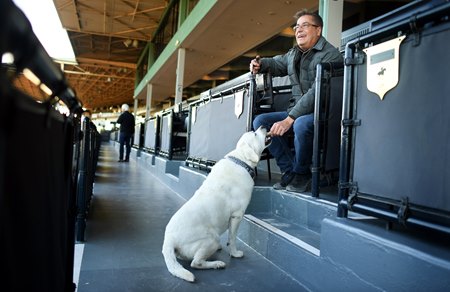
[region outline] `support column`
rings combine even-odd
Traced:
[[[178,23],[178,27],[179,29],[187,17],[188,16],[189,0],[180,0],[179,3],[179,8]]]
[[[146,119],[150,118],[151,111],[152,93],[153,85],[151,84],[147,84],[147,88],[146,103],[146,110],[145,119],[148,120]]]
[[[175,105],[176,105],[182,102],[183,86],[184,77],[185,57],[185,48],[179,48],[178,51],[177,69],[176,74],[176,84],[175,101]]]
[[[134,116],[137,117],[138,105],[138,98],[136,97],[134,97],[134,108],[133,113],[134,111]]]
[[[154,44],[155,43],[149,42],[148,47],[148,68],[151,68],[156,60],[156,48]]]
[[[320,0],[319,7],[319,13],[323,19],[324,23],[322,34],[333,46],[339,48],[341,43],[342,24],[343,18],[343,0]]]

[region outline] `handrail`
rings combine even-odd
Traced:
[[[13,54],[14,58],[14,63],[20,71],[26,68],[30,69],[40,80],[44,84],[52,91],[52,98],[57,97],[64,102],[71,112],[81,114],[82,110],[82,104],[77,98],[73,89],[69,87],[62,70],[55,64],[33,32],[30,22],[22,11],[10,0],[5,0],[0,2],[0,19],[1,23],[0,28],[0,56],[8,52]]]
[[[349,41],[346,45],[346,47],[351,47],[358,43],[369,43],[375,40],[380,40],[384,38],[395,34],[400,31],[409,31],[427,23],[439,19],[439,17],[446,17],[450,11],[450,3],[445,3],[433,7],[423,11],[418,12],[417,14],[406,16],[402,19],[395,23],[395,25],[379,26],[378,28],[364,35]]]

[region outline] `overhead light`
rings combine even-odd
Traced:
[[[39,1],[31,0],[14,0],[14,2],[24,13],[30,22],[34,33],[39,40],[50,57],[56,61],[65,63],[76,64],[76,59],[66,30],[62,26],[61,22],[57,13],[54,2],[51,0],[43,0]]]
[[[14,55],[12,53],[6,52],[8,53],[4,53],[1,58],[1,63],[8,64],[14,64]]]
[[[127,48],[131,45],[133,41],[130,39],[125,39],[127,40],[123,41],[123,43]]]
[[[52,90],[45,85],[46,84],[41,83],[39,86],[39,88],[49,96],[51,96],[53,94]]]
[[[35,85],[38,86],[42,83],[41,82],[39,78],[30,70],[27,68],[26,67],[23,71],[24,76],[31,82]]]
[[[132,45],[134,48],[137,48],[139,44],[139,41],[137,40],[133,40]]]

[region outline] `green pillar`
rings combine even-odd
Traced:
[[[179,8],[178,23],[178,27],[179,29],[187,17],[188,16],[189,0],[180,0],[179,3]]]
[[[149,42],[148,45],[148,68],[152,68],[151,67],[154,63],[156,60],[156,50],[155,45],[151,42]]]
[[[343,7],[343,0],[319,0],[319,14],[322,18],[324,22],[324,26],[322,31],[322,35],[332,44],[336,47],[340,46],[341,35],[342,31]]]

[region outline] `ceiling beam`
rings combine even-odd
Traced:
[[[128,23],[123,21],[119,19],[115,19],[108,13],[106,13],[106,8],[105,11],[102,11],[84,3],[79,3],[80,6],[83,6],[105,17],[107,17],[113,20],[118,22],[124,26],[129,28],[130,29],[135,29],[135,28],[129,25],[128,24]],[[143,32],[139,31],[136,31],[139,33],[145,36],[146,38],[146,36]]]
[[[163,10],[167,7],[166,6],[162,6],[160,7],[152,8],[128,13],[115,16],[113,17],[116,18],[124,18],[122,17],[132,16],[138,14],[145,14],[149,12],[160,11],[158,10]]]
[[[122,79],[133,80],[136,78],[132,77],[129,77],[112,74],[101,74],[88,72],[84,72],[69,70],[64,70],[64,73],[69,74],[84,75],[89,76],[93,76],[100,77]]]
[[[112,65],[118,67],[122,67],[126,68],[133,69],[135,70],[137,66],[136,65],[135,63],[130,63],[115,61],[106,60],[87,58],[83,57],[79,57],[77,58],[76,58],[79,63],[98,64],[107,65]]]
[[[65,26],[64,25],[64,29],[71,32],[75,32],[80,34],[93,35],[103,36],[110,37],[114,37],[126,39],[130,38],[147,42],[149,41],[151,36],[148,36],[141,32],[140,32],[142,36],[134,36],[132,37],[115,33],[104,33],[96,31],[81,30],[79,27],[78,29]],[[149,28],[151,27],[147,27],[145,28]]]

